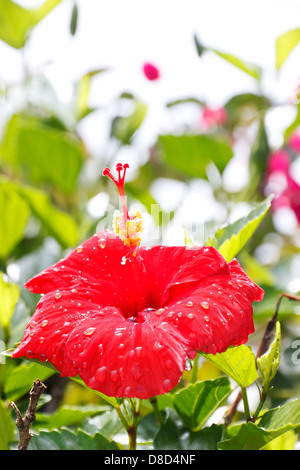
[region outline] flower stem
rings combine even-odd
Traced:
[[[247,422],[252,420],[250,413],[249,405],[247,395],[246,389],[245,387],[241,387],[242,398],[243,400],[244,405],[244,409],[245,415]]]
[[[115,407],[117,413],[128,435],[129,441],[128,450],[136,450],[137,432],[138,426],[140,419],[140,415],[142,400],[140,400],[136,403],[135,399],[128,399],[129,410],[126,406],[126,403],[123,403],[123,411],[120,406]]]
[[[155,396],[150,398],[150,402],[152,406],[157,419],[159,425],[161,425],[164,423],[164,419],[160,409],[159,409],[157,401],[157,397]]]
[[[129,450],[136,450],[136,446],[137,430],[137,426],[133,425],[127,429],[127,431],[129,439]]]

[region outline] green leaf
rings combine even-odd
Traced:
[[[282,66],[291,52],[297,45],[300,41],[300,28],[296,28],[285,33],[279,36],[276,41],[276,69],[279,70]]]
[[[32,188],[23,186],[19,189],[25,199],[28,203],[33,213],[41,222],[49,234],[53,236],[64,248],[70,247],[76,245],[79,239],[79,232],[76,224],[70,215],[58,209],[52,204],[48,195],[42,191]]]
[[[14,434],[15,426],[12,419],[10,411],[2,400],[0,400],[0,450],[9,450],[9,443],[13,441],[14,439]]]
[[[30,213],[28,205],[14,190],[9,184],[0,184],[0,212],[1,216],[0,221],[0,259],[6,259],[11,254],[18,243],[22,240]]]
[[[77,3],[74,3],[72,10],[71,16],[70,27],[70,32],[73,37],[76,33],[78,21],[78,8]]]
[[[266,412],[262,417],[258,425],[251,422],[245,423],[241,425],[235,426],[228,430],[229,432],[229,438],[219,443],[219,449],[224,450],[257,450],[262,448],[269,442],[290,430],[298,429],[300,425],[300,399],[292,401],[282,406]]]
[[[222,377],[212,380],[208,380],[189,385],[175,394],[173,402],[173,406],[181,418],[184,424],[194,431],[199,430],[205,423],[211,414],[218,408],[231,392],[230,383],[228,377]]]
[[[257,363],[262,379],[262,387],[267,390],[269,387],[269,385],[276,374],[280,362],[281,344],[281,332],[280,321],[276,321],[276,327],[275,336],[267,352],[258,358],[257,359]]]
[[[18,175],[26,176],[32,181],[36,183],[51,183],[61,190],[66,193],[71,193],[75,189],[80,171],[83,163],[83,151],[80,143],[77,137],[70,134],[63,130],[44,124],[37,118],[29,115],[19,114],[12,117],[7,126],[0,149],[2,161],[10,166],[12,166]]]
[[[170,416],[165,423],[160,428],[154,440],[154,450],[161,450],[217,450],[217,445],[222,437],[223,426],[219,426],[214,424],[210,427],[204,428],[202,430],[195,432],[190,431],[189,429],[180,425]]]
[[[38,8],[27,9],[10,0],[0,0],[0,22],[1,26],[0,31],[0,39],[4,41],[11,46],[15,48],[22,48],[25,44],[31,29],[35,26],[52,10],[62,1],[60,0],[47,0]]]
[[[233,259],[236,255],[244,246],[253,234],[267,213],[271,205],[272,197],[270,196],[262,202],[258,204],[255,208],[250,211],[248,215],[237,220],[237,221],[218,230],[215,235],[206,241],[206,244],[214,246],[224,257],[228,262]]]
[[[84,75],[78,82],[76,86],[75,95],[74,112],[77,120],[79,121],[94,110],[89,107],[88,102],[91,85],[93,77],[106,71],[108,69],[102,68],[100,69],[96,69],[89,72]]]
[[[243,61],[235,56],[231,54],[215,49],[211,48],[213,49],[208,49],[210,50],[223,59],[239,69],[254,78],[259,81],[261,77],[261,69],[257,66]]]
[[[111,130],[111,136],[115,138],[120,141],[124,145],[130,145],[132,138],[143,122],[145,118],[147,111],[147,106],[142,102],[135,99],[131,99],[134,106],[134,109],[132,113],[125,117],[117,117],[112,121]]]
[[[85,418],[93,417],[105,412],[109,408],[101,406],[62,406],[54,412],[50,414],[46,413],[36,413],[36,420],[34,423],[34,429],[43,429],[51,430],[69,426],[81,423]]]
[[[115,441],[109,441],[99,433],[92,436],[86,433],[81,430],[77,431],[72,431],[68,429],[63,429],[59,431],[42,431],[33,436],[28,447],[28,450],[101,450],[120,450]]]
[[[212,354],[200,353],[206,358],[218,366],[221,370],[235,381],[241,387],[245,388],[252,384],[258,377],[258,372],[257,374],[255,357],[250,347],[243,345],[235,347],[230,347],[223,353],[218,353],[215,355]]]
[[[5,377],[4,385],[3,386],[6,398],[13,401],[16,401],[29,392],[33,385],[33,382],[38,379],[44,381],[55,373],[55,371],[49,368],[37,363],[33,362],[29,363],[27,361],[17,366],[9,369],[9,373]]]
[[[179,136],[173,135],[163,135],[159,136],[157,144],[158,148],[161,152],[162,160],[170,166],[185,175],[192,178],[203,178],[207,179],[206,169],[209,163],[213,162],[220,172],[222,173],[233,154],[228,141],[224,138],[220,136],[206,135],[190,135],[184,134]]]
[[[20,295],[20,290],[18,286],[8,281],[3,279],[3,273],[0,272],[0,323],[5,330],[9,327],[11,319],[15,310],[16,305]]]

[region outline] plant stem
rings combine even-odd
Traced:
[[[136,446],[137,430],[137,426],[135,425],[133,425],[127,429],[127,431],[129,439],[129,450],[136,450]]]
[[[137,430],[139,422],[140,416],[140,411],[142,403],[142,400],[139,400],[138,405],[134,399],[128,399],[128,404],[129,402],[131,413],[131,417],[129,411],[126,407],[126,403],[123,403],[123,407],[124,413],[120,406],[115,407],[117,413],[128,435],[129,441],[128,450],[136,450]]]
[[[150,402],[152,406],[157,419],[159,425],[161,425],[164,423],[164,419],[160,409],[159,408],[157,402],[157,397],[155,396],[150,398]]]
[[[253,421],[256,421],[261,410],[267,397],[268,393],[269,390],[263,390],[262,393],[260,401],[254,414],[253,415]]]
[[[244,405],[244,409],[245,415],[247,422],[252,420],[250,413],[249,405],[247,396],[247,392],[245,387],[241,387],[242,398],[243,400]]]

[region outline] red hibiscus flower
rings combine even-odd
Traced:
[[[13,357],[37,358],[52,363],[60,372],[62,376],[80,376],[88,386],[109,396],[147,398],[170,391],[179,382],[187,360],[194,358],[198,350],[209,353],[225,352],[229,345],[238,345],[246,342],[249,334],[253,332],[252,302],[261,300],[264,292],[250,280],[236,260],[229,263],[212,247],[191,247],[141,246],[139,232],[142,227],[139,213],[130,214],[124,204],[124,215],[116,214],[115,223],[116,233],[108,231],[97,233],[64,258],[24,284],[31,292],[43,294],[31,320],[26,328],[23,340],[14,352]],[[127,166],[118,164],[119,180],[115,179],[107,168],[104,172],[116,182],[123,198],[124,177]]]
[[[160,78],[160,73],[157,67],[154,65],[150,63],[145,63],[143,66],[143,71],[145,76],[148,80],[152,81],[156,80]]]

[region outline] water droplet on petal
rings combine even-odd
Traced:
[[[74,294],[76,294],[78,291],[74,288],[70,290],[72,291],[71,292]]]
[[[84,249],[80,246],[76,249],[76,253],[81,253],[83,250]]]
[[[185,361],[185,369],[186,371],[190,371],[192,369],[193,365],[193,361],[191,359],[187,358]]]
[[[204,316],[204,320],[207,322],[211,321],[209,320],[211,319],[207,316]]]
[[[131,372],[133,376],[136,380],[140,378],[142,374],[141,367],[140,369],[140,364],[138,362],[134,362],[131,367]]]
[[[114,371],[110,371],[110,378],[113,382],[117,382],[118,380],[118,371],[116,370],[112,370]]]
[[[169,379],[165,379],[162,384],[163,387],[166,392],[168,392],[172,387],[171,381]]]
[[[84,333],[86,336],[90,336],[93,335],[96,329],[95,327],[89,327],[91,328],[87,328],[84,332]]]
[[[40,343],[42,344],[44,341],[44,337],[40,337],[39,340]]]
[[[98,369],[97,368],[96,375],[96,380],[99,382],[103,382],[105,380],[107,372],[107,367],[105,366],[103,366]]]
[[[48,320],[44,320],[42,321],[40,326],[43,327],[44,327],[48,324]]]
[[[62,297],[62,293],[58,291],[59,292],[56,292],[54,297],[56,298],[54,299],[58,299],[57,300],[61,298]]]
[[[189,313],[187,316],[187,318],[192,319],[194,318],[194,314],[193,313]]]
[[[103,349],[103,344],[99,344],[98,346],[98,350],[100,355],[103,355],[104,347]]]
[[[209,309],[210,307],[208,303],[209,302],[204,301],[202,302],[200,303],[202,304],[200,304],[203,309]]]
[[[243,286],[243,284],[241,283],[237,283],[238,286],[242,288]]]
[[[163,314],[165,311],[165,309],[163,308],[159,308],[161,309],[157,309],[155,312],[155,315],[159,316]]]
[[[127,386],[124,391],[124,397],[129,397],[131,394],[131,387],[129,386]]]
[[[192,301],[188,301],[186,304],[187,307],[193,307],[193,302]]]

